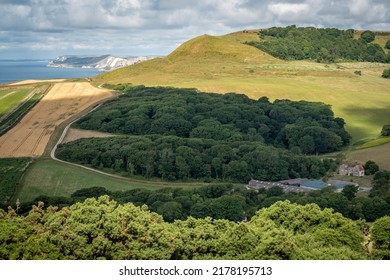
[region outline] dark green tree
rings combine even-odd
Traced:
[[[375,33],[371,32],[373,31],[365,30],[367,31],[363,31],[361,35],[361,38],[364,42],[369,43],[375,40]]]
[[[385,124],[382,128],[381,133],[382,136],[390,136],[390,124],[386,125]]]
[[[352,185],[347,185],[343,188],[342,193],[347,199],[351,201],[352,200],[356,197],[356,194],[359,188],[359,187]]]
[[[383,70],[382,77],[385,78],[390,78],[390,68]]]
[[[379,166],[373,161],[369,160],[364,164],[365,174],[368,175],[372,175],[376,173],[378,170],[379,172]]]
[[[388,40],[385,45],[386,50],[387,49],[390,49],[390,40]]]

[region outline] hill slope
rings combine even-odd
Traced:
[[[96,85],[106,83],[114,84],[123,83],[142,84],[148,86],[167,86],[196,88],[202,91],[222,93],[231,92],[245,93],[250,97],[256,99],[262,96],[268,96],[270,100],[279,99],[318,101],[331,104],[336,115],[344,118],[347,123],[346,128],[353,138],[352,142],[378,137],[382,127],[390,118],[390,94],[389,90],[390,80],[381,78],[382,71],[390,66],[388,64],[374,63],[342,63],[326,64],[304,61],[285,61],[279,60],[255,48],[241,43],[257,36],[255,32],[242,31],[219,37],[204,35],[193,39],[183,44],[165,58],[158,58],[135,65],[110,72],[94,77]],[[361,71],[361,75],[356,75],[355,71]]]
[[[114,84],[118,83],[129,82],[136,84],[160,85],[161,84],[189,81],[196,79],[208,79],[225,76],[238,75],[247,75],[250,67],[261,64],[274,64],[283,62],[251,46],[246,45],[223,38],[206,35],[202,35],[184,43],[166,57],[153,59],[133,66],[120,69],[94,77],[94,81],[98,83],[110,83]]]

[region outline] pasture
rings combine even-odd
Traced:
[[[20,199],[20,201],[30,201],[40,195],[57,196],[69,196],[77,190],[97,186],[104,187],[108,190],[113,191],[123,191],[138,188],[144,188],[152,190],[165,187],[175,187],[192,188],[206,185],[206,183],[178,183],[144,180],[138,180],[130,178],[124,178],[122,179],[111,177],[81,168],[49,159],[37,159],[26,172],[21,183],[21,187],[15,197]]]

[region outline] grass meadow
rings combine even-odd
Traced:
[[[36,159],[25,173],[21,182],[21,187],[14,198],[15,201],[18,197],[22,201],[30,201],[40,195],[57,196],[69,196],[77,190],[97,186],[104,187],[108,190],[113,191],[123,191],[137,188],[141,188],[153,190],[165,187],[172,187],[193,188],[206,185],[206,183],[195,183],[165,182],[122,178],[122,179],[111,177],[78,167],[55,161],[51,159]]]

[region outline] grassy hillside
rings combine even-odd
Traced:
[[[158,58],[128,67],[106,73],[95,77],[94,82],[99,83],[103,83],[107,82],[112,84],[124,82],[131,82],[135,84],[145,84],[148,80],[148,85],[163,85],[170,84],[179,86],[183,82],[200,82],[204,80],[213,79],[223,77],[244,76],[248,74],[248,70],[255,65],[264,64],[284,63],[260,51],[253,47],[219,37],[206,35],[202,35],[191,40],[183,44],[165,58]]]
[[[347,123],[347,129],[353,136],[352,142],[378,137],[382,127],[390,118],[390,80],[381,78],[381,72],[390,65],[378,63],[348,63],[326,64],[304,61],[284,61],[276,59],[255,48],[241,43],[257,36],[255,32],[235,32],[234,33],[219,37],[204,35],[191,40],[185,43],[167,57],[156,59],[96,76],[93,81],[97,84],[108,83],[114,84],[121,83],[143,84],[150,86],[162,85],[168,86],[197,88],[202,91],[223,93],[230,92],[240,92],[256,99],[262,96],[268,96],[270,100],[281,99],[321,101],[332,105],[336,115],[344,118]],[[361,76],[354,74],[355,71],[361,71]]]

